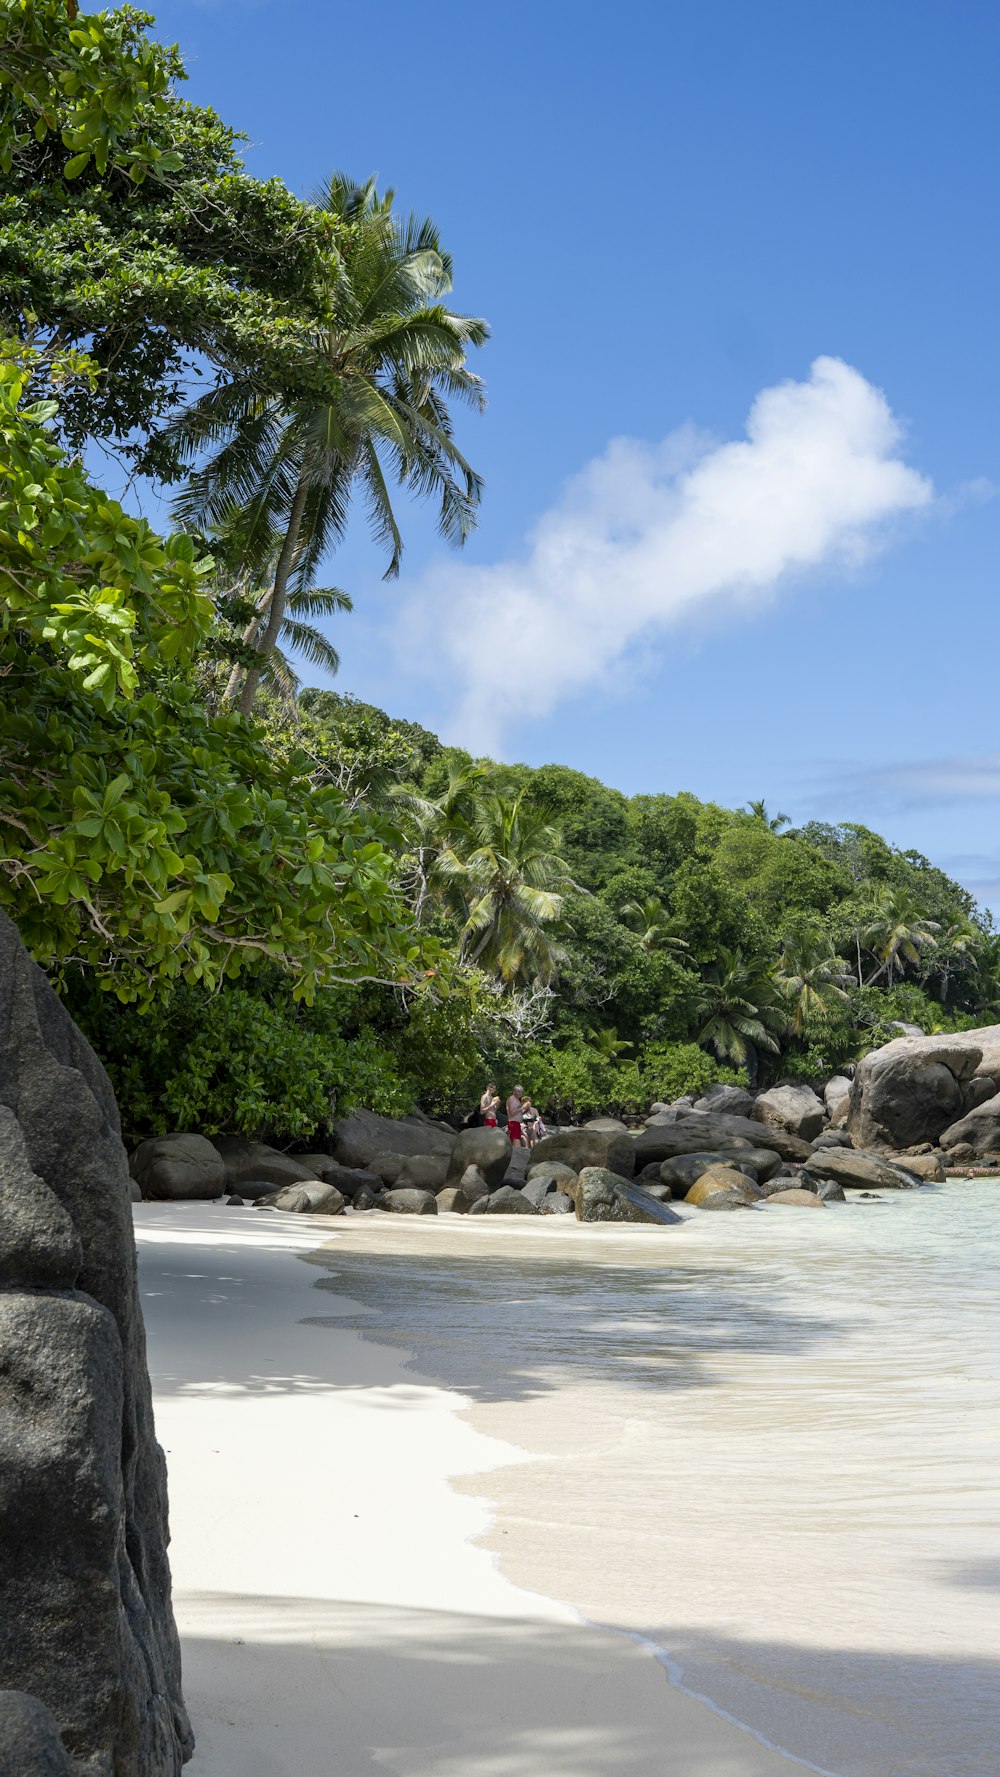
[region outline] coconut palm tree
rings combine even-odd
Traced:
[[[746,806],[748,811],[753,818],[766,826],[769,831],[776,833],[789,824],[791,816],[781,812],[771,817],[763,799],[749,800]]]
[[[718,957],[704,972],[699,1012],[703,1022],[697,1039],[700,1044],[713,1049],[719,1058],[746,1067],[751,1081],[755,1079],[758,1049],[776,1053],[780,1047],[774,1034],[786,1028],[787,1021],[775,983],[763,959],[745,955],[740,949],[730,950],[720,947]]]
[[[878,960],[878,966],[865,985],[871,985],[885,972],[887,988],[891,988],[895,974],[902,973],[906,962],[914,966],[919,963],[921,950],[936,947],[939,923],[926,916],[908,889],[883,882],[879,884],[871,898],[867,912],[865,943]]]
[[[844,1002],[847,998],[845,988],[853,978],[845,960],[837,954],[831,938],[815,925],[803,923],[790,932],[783,941],[775,978],[779,992],[791,1009],[791,1030],[800,1037],[813,1020],[827,1017],[835,1001]]]
[[[487,774],[484,767],[450,760],[444,788],[433,798],[408,785],[398,785],[390,796],[402,828],[407,853],[412,862],[412,903],[418,923],[428,918],[441,906],[462,926],[467,918],[469,909],[464,897],[461,873],[450,870],[444,873],[437,867],[443,854],[453,851],[459,856],[469,849],[470,836],[474,830],[478,799]]]
[[[643,949],[649,952],[660,949],[687,950],[689,945],[670,931],[671,915],[659,897],[651,896],[639,901],[632,901],[622,906],[620,917],[632,923]]]
[[[339,653],[326,634],[311,619],[328,618],[354,609],[350,595],[338,588],[295,586],[289,590],[277,643],[263,662],[260,682],[292,706],[300,685],[286,649],[332,676],[339,671]],[[220,549],[220,568],[215,580],[214,593],[222,643],[233,662],[222,698],[223,703],[231,703],[248,659],[252,661],[269,615],[273,592],[273,565],[280,544],[276,541],[270,562],[256,572],[243,565],[232,547]],[[227,554],[234,565],[226,570]]]
[[[486,322],[456,313],[443,304],[451,286],[452,266],[432,222],[394,215],[392,191],[380,196],[373,178],[361,186],[335,173],[316,201],[338,223],[339,267],[331,272],[326,324],[312,340],[317,363],[336,383],[336,396],[318,395],[288,409],[250,377],[239,375],[205,391],[171,427],[171,436],[193,467],[174,514],[189,526],[211,527],[237,508],[245,514],[247,564],[259,568],[280,537],[265,621],[256,640],[261,662],[245,670],[237,707],[250,709],[267,658],[278,644],[291,586],[303,589],[315,580],[319,562],[345,531],[352,494],[362,492],[374,537],[390,550],[386,577],[398,572],[403,545],[389,486],[394,481],[416,496],[439,498],[439,530],[453,544],[463,543],[474,524],[482,483],[454,442],[449,400],[458,399],[482,408],[483,383],[468,367],[468,350],[486,342]]]
[[[560,854],[561,838],[548,808],[532,802],[525,791],[511,797],[492,790],[477,797],[471,815],[462,815],[453,825],[450,841],[440,852],[433,872],[434,884],[454,906],[457,899],[463,908],[460,954],[463,961],[493,973],[508,984],[552,980],[562,955],[547,929],[559,918],[565,893],[576,887]]]
[[[979,971],[979,950],[983,941],[983,933],[970,919],[958,919],[942,928],[937,939],[933,957],[926,960],[924,979],[928,980],[936,975],[940,985],[940,998],[943,1004],[947,999],[948,991],[953,976],[964,970],[976,975]]]
[[[615,1064],[620,1056],[629,1052],[633,1047],[632,1043],[620,1039],[615,1028],[601,1030],[591,1030],[588,1038],[589,1046],[597,1052],[604,1061],[611,1065]]]

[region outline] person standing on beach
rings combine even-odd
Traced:
[[[540,1114],[531,1099],[526,1096],[523,1101],[522,1112],[522,1124],[526,1146],[531,1153],[538,1140],[546,1133],[545,1127]]]
[[[507,1120],[507,1132],[512,1145],[525,1145],[522,1130],[523,1087],[516,1084],[506,1102]]]
[[[481,1097],[479,1107],[483,1127],[497,1127],[497,1111],[499,1107],[499,1098],[496,1093],[496,1087],[494,1082],[489,1082]]]

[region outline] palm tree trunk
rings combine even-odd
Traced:
[[[270,604],[273,591],[273,587],[261,596],[254,616],[246,627],[241,638],[244,645],[249,646],[253,644],[258,633],[261,621]],[[228,707],[235,699],[239,686],[240,678],[244,670],[242,663],[236,661],[233,667],[222,700],[223,706]]]
[[[258,652],[266,659],[276,647],[284,616],[287,599],[287,584],[294,560],[308,492],[305,461],[303,460],[289,515],[285,537],[276,564],[267,625],[257,645]],[[237,706],[241,714],[248,714],[252,706],[263,668],[263,661],[258,665],[248,668]]]

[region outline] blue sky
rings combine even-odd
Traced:
[[[327,576],[353,593],[356,614],[337,623],[341,688],[507,758],[570,763],[628,791],[686,789],[733,805],[759,795],[799,819],[866,820],[903,847],[916,846],[1000,908],[1000,713],[997,708],[1000,376],[996,208],[1000,10],[985,1],[887,0],[804,6],[797,0],[536,5],[327,7],[306,0],[174,0],[157,8],[158,35],[181,41],[191,75],[188,92],[249,133],[248,166],[306,194],[333,165],[395,185],[402,206],[433,214],[456,261],[455,306],[487,316],[494,336],[479,360],[491,397],[485,417],[462,416],[461,440],[488,483],[478,534],[458,559],[440,544],[425,510],[407,512],[403,579],[386,586],[361,513]]]

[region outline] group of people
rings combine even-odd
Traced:
[[[506,1101],[505,1113],[507,1133],[512,1145],[525,1147],[530,1151],[546,1132],[541,1114],[525,1094],[523,1086],[516,1084]],[[494,1082],[489,1082],[480,1099],[479,1110],[483,1127],[499,1127],[501,1102]]]

